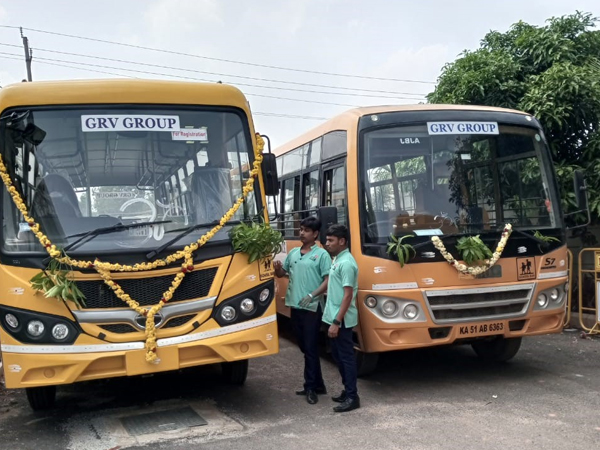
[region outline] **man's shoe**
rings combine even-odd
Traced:
[[[344,390],[339,394],[341,395],[331,397],[332,401],[336,402],[337,403],[343,403],[347,398],[346,391]]]
[[[314,393],[315,391],[317,395],[323,395],[327,394],[327,391],[325,387],[321,387],[314,390]],[[296,395],[305,396],[307,395],[307,390],[305,389],[295,391]]]
[[[310,404],[315,404],[318,402],[318,398],[317,393],[313,390],[307,390],[306,397],[307,402]]]
[[[345,412],[352,411],[352,410],[360,408],[360,401],[358,397],[352,399],[348,398],[343,402],[339,405],[333,408],[334,413],[335,412]]]

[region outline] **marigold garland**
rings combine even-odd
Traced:
[[[509,237],[512,232],[512,224],[506,224],[502,233],[501,238],[495,251],[491,259],[486,259],[483,266],[468,266],[457,261],[446,249],[441,239],[437,236],[433,236],[431,239],[435,248],[439,251],[449,264],[455,268],[459,272],[464,274],[477,275],[484,273],[497,263],[503,252]]]
[[[176,252],[162,259],[130,265],[115,264],[99,261],[84,261],[73,259],[56,247],[42,231],[40,225],[30,216],[27,208],[21,196],[13,184],[7,169],[0,154],[0,176],[16,206],[41,244],[52,258],[61,263],[82,269],[95,269],[104,281],[113,291],[117,297],[138,313],[146,317],[146,340],[145,344],[146,352],[146,361],[156,364],[160,362],[156,354],[156,330],[154,317],[172,297],[184,278],[186,273],[193,271],[193,253],[209,241],[235,214],[253,188],[254,180],[258,175],[263,158],[264,141],[260,135],[256,132],[256,146],[254,163],[249,177],[242,190],[242,196],[238,198],[234,204],[222,217],[219,223],[196,241],[188,245],[182,250]],[[176,274],[168,290],[163,293],[159,302],[148,309],[140,306],[139,302],[133,299],[112,279],[111,272],[129,272],[146,271],[166,266],[181,259],[184,260],[181,271]]]

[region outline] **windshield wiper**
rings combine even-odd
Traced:
[[[545,247],[546,247],[550,244],[549,243],[530,234],[515,228],[513,228],[511,233],[516,233],[518,234],[526,237]]]
[[[74,248],[80,243],[89,237],[93,238],[99,235],[140,227],[160,224],[171,223],[171,220],[164,220],[160,221],[126,224],[119,223],[111,226],[98,228],[87,232],[74,234],[67,236],[65,238],[80,237],[62,249],[65,252]],[[50,258],[46,258],[43,262],[45,264],[49,263]]]
[[[197,224],[184,228],[169,231],[172,232],[184,231],[179,234],[169,241],[162,245],[156,249],[146,254],[146,259],[151,260],[159,254],[164,250],[187,235],[199,229],[218,224],[219,223],[218,219],[209,223]]]

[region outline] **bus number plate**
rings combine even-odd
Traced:
[[[467,337],[482,336],[498,334],[503,334],[506,328],[506,324],[503,322],[492,322],[488,323],[473,325],[462,325],[458,326],[458,337]]]

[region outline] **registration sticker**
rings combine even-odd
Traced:
[[[458,327],[458,338],[467,337],[487,336],[490,335],[503,334],[506,328],[505,322],[500,321],[494,322],[474,325],[462,325]]]
[[[178,131],[172,131],[172,140],[181,141],[199,141],[208,142],[208,136],[206,126],[201,128],[183,128]]]

